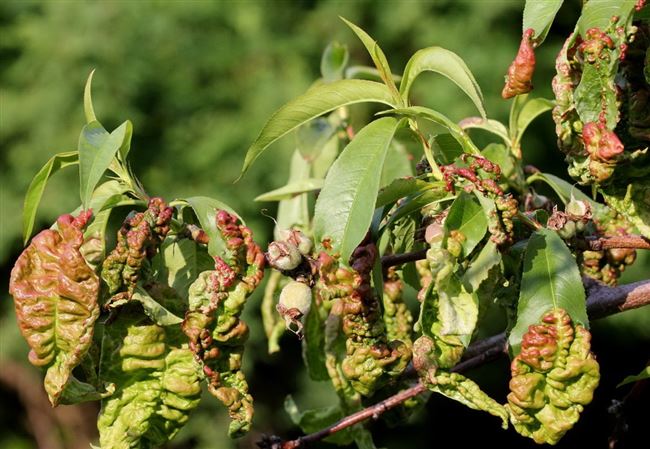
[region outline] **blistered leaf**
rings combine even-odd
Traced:
[[[534,29],[534,39],[539,46],[545,39],[556,15],[564,0],[526,0],[523,16],[523,31],[530,29]]]
[[[48,180],[53,175],[59,170],[68,166],[78,164],[78,151],[69,151],[71,152],[59,153],[53,156],[37,173],[32,180],[25,195],[23,210],[23,243],[26,245],[32,233],[36,214],[39,205]]]
[[[445,220],[444,225],[446,232],[446,239],[452,231],[459,233],[463,237],[461,242],[462,248],[462,256],[467,257],[481,240],[484,236],[487,230],[488,221],[482,207],[474,196],[462,191],[454,201]]]
[[[434,72],[444,76],[456,84],[472,101],[479,111],[482,118],[486,118],[483,95],[479,86],[470,70],[462,59],[455,53],[449,50],[439,47],[430,47],[417,51],[409,60],[404,70],[403,78],[400,85],[400,93],[405,102],[408,102],[409,91],[415,79],[422,73],[426,71]]]
[[[589,0],[583,8],[582,13],[577,24],[580,34],[585,35],[588,30],[594,28],[604,29],[609,25],[613,17],[617,17],[619,22],[624,23],[628,21],[634,11],[637,0]]]
[[[84,207],[88,207],[89,202],[93,191],[103,175],[113,161],[118,151],[129,146],[132,133],[132,125],[130,121],[126,121],[111,133],[97,141],[95,135],[103,136],[101,125],[97,122],[91,122],[84,127],[80,136],[78,149],[79,157],[80,189],[81,202]]]
[[[537,230],[530,238],[525,253],[520,295],[517,310],[517,321],[509,336],[509,343],[511,350],[515,356],[519,353],[523,337],[530,325],[540,322],[542,316],[550,310],[564,309],[572,320],[583,326],[588,326],[588,320],[586,310],[586,298],[579,270],[573,255],[556,232],[546,229]]]
[[[315,86],[302,95],[288,103],[277,111],[269,120],[248,150],[242,169],[242,175],[265,149],[274,142],[302,124],[323,114],[334,110],[342,106],[363,102],[376,102],[391,106],[393,102],[392,95],[386,86],[380,83],[362,80],[342,80]]]
[[[511,369],[512,375],[507,407],[510,412],[510,419],[515,428],[520,434],[534,439],[536,443],[556,444],[561,438],[578,420],[584,406],[590,403],[599,381],[599,366],[590,350],[591,335],[583,326],[573,323],[568,313],[559,307],[544,314],[536,324],[532,324],[523,337],[520,354],[512,360]]]
[[[650,238],[650,177],[644,177],[626,185],[611,185],[601,189],[607,205],[620,213],[634,225],[644,237]]]
[[[518,52],[515,58],[509,67],[507,72],[505,85],[501,94],[504,99],[508,99],[523,94],[530,92],[532,89],[532,79],[535,67],[534,40],[534,30],[531,28],[524,30]]]
[[[196,361],[193,354],[182,341],[182,336],[176,327],[163,327],[153,324],[134,307],[125,307],[116,321],[105,327],[100,370],[100,377],[117,385],[115,393],[102,401],[102,407],[98,420],[101,449],[124,449],[161,446],[172,438],[188,420],[190,412],[199,404],[201,392],[200,381],[202,377],[200,366]]]
[[[58,230],[47,229],[38,234],[18,258],[11,274],[9,291],[14,298],[17,317],[21,332],[30,346],[29,360],[32,364],[47,368],[44,384],[51,404],[57,404],[74,368],[78,365],[92,343],[93,325],[99,314],[98,297],[100,280],[85,261],[80,251],[83,240],[82,230],[91,216],[91,212],[83,212],[76,218],[65,214],[57,220]]]
[[[393,118],[387,117],[376,120],[361,130],[350,144],[345,148],[328,173],[323,187],[316,203],[314,217],[314,232],[316,240],[320,242],[326,238],[330,238],[333,251],[341,253],[341,259],[346,264],[353,251],[367,233],[371,221],[382,168],[389,144],[400,122]]]

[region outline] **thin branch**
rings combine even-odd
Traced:
[[[385,269],[389,267],[403,264],[409,262],[425,259],[426,258],[427,248],[411,252],[382,256],[381,261],[382,267]]]
[[[646,249],[650,249],[650,240],[642,236],[634,235],[625,235],[623,236],[613,236],[604,238],[588,239],[586,242],[589,248],[594,251],[599,251],[607,249],[620,248]]]
[[[586,280],[585,285],[588,292],[587,311],[590,319],[597,319],[618,313],[623,311],[650,305],[650,280],[641,281],[631,284],[615,287],[610,287],[596,281]],[[339,431],[368,419],[377,419],[381,414],[405,401],[426,391],[426,387],[419,382],[413,386],[374,405],[346,417],[332,425],[317,432],[288,441],[283,441],[276,437],[269,437],[261,442],[258,446],[268,449],[298,449],[311,442],[318,441]],[[507,339],[504,332],[471,344],[467,350],[464,359],[451,370],[457,372],[463,372],[482,365],[499,357],[507,352]]]

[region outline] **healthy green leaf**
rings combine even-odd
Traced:
[[[522,337],[528,330],[529,326],[540,322],[543,315],[552,310],[565,309],[573,321],[587,327],[588,321],[586,310],[586,296],[577,264],[570,251],[559,236],[553,231],[546,229],[537,230],[530,238],[525,253],[520,295],[517,310],[517,321],[509,336],[509,344],[513,355],[519,354]]]
[[[196,196],[182,200],[191,206],[199,221],[201,227],[209,237],[208,252],[211,256],[219,256],[224,257],[227,252],[225,242],[221,234],[218,230],[216,224],[216,216],[217,210],[223,209],[234,215],[241,219],[231,207],[221,201],[211,198],[203,196]]]
[[[462,243],[463,250],[462,255],[463,258],[468,257],[471,252],[482,239],[487,231],[488,221],[481,205],[474,196],[466,192],[462,191],[455,200],[450,208],[449,213],[444,223],[445,231],[445,239],[448,238],[451,231],[458,231],[466,238]]]
[[[556,15],[564,0],[526,0],[523,16],[523,32],[531,28],[535,31],[533,38],[539,46],[545,39]]]
[[[440,182],[428,182],[421,179],[413,178],[398,178],[393,180],[389,185],[385,187],[379,192],[375,206],[377,208],[379,208],[393,203],[400,199],[410,195],[417,194],[433,189],[440,190],[444,190],[444,183]]]
[[[499,121],[491,119],[486,119],[479,117],[469,117],[459,122],[459,126],[464,130],[469,129],[481,129],[491,133],[501,138],[508,147],[511,143],[507,128]]]
[[[594,211],[606,207],[603,205],[596,202],[577,188],[576,186],[552,174],[539,172],[528,177],[526,181],[529,185],[536,181],[540,181],[544,182],[552,188],[558,196],[561,201],[565,204],[569,202],[572,196],[579,200],[588,202]]]
[[[380,72],[374,67],[363,65],[354,65],[346,68],[345,73],[345,79],[359,79],[373,81],[383,82]],[[391,75],[393,79],[397,84],[402,78],[400,75],[393,73]]]
[[[478,299],[476,294],[467,292],[463,286],[453,275],[438,293],[438,319],[441,326],[439,331],[441,336],[457,336],[466,348],[467,347],[477,323],[478,317]]]
[[[274,142],[302,124],[323,114],[347,105],[364,102],[377,102],[393,107],[393,100],[390,92],[386,86],[380,83],[362,80],[341,80],[315,86],[302,95],[288,103],[273,114],[247,152],[241,173],[245,172],[266,148]]]
[[[102,126],[97,122],[92,122],[83,128],[79,141],[79,149],[80,189],[81,200],[84,207],[88,207],[93,191],[103,175],[110,165],[118,151],[122,148],[129,146],[132,133],[132,126],[130,121],[126,121],[103,140],[100,146],[94,144],[96,143],[94,137],[98,131],[97,128]]]
[[[584,36],[589,29],[596,28],[603,30],[611,23],[611,19],[615,16],[619,18],[618,23],[626,23],[634,11],[636,0],[589,0],[584,6],[580,17],[577,24],[579,33]]]
[[[515,173],[515,162],[513,161],[513,157],[509,149],[505,145],[497,143],[491,143],[484,148],[481,153],[486,158],[500,167],[503,178],[507,179]]]
[[[93,105],[92,100],[92,81],[95,70],[94,68],[90,73],[86,82],[84,92],[84,111],[87,124],[98,121],[95,114]]]
[[[318,158],[325,146],[336,132],[337,128],[332,122],[336,118],[334,113],[329,115],[333,120],[322,117],[310,121],[298,127],[295,134],[296,138],[296,146],[301,153],[304,159],[311,162]]]
[[[456,138],[449,133],[441,133],[433,136],[430,142],[432,153],[436,162],[440,164],[446,165],[454,163],[464,152],[463,148]]]
[[[191,240],[187,239],[176,240],[166,239],[162,244],[157,254],[152,260],[152,265],[157,272],[157,280],[173,288],[182,299],[187,300],[189,287],[201,272],[214,268],[214,261],[210,256],[205,247]]]
[[[137,286],[132,296],[132,300],[137,301],[141,303],[145,313],[153,322],[160,326],[169,326],[179,324],[183,321],[183,318],[176,316],[162,305],[150,296],[149,293],[140,286]]]
[[[329,82],[341,79],[349,58],[349,54],[346,46],[337,42],[331,42],[325,49],[321,59],[320,69],[322,77],[325,81]]]
[[[356,25],[349,21],[341,17],[341,18],[354,32],[363,43],[371,57],[378,71],[381,78],[392,94],[396,103],[400,102],[400,96],[394,81],[391,70],[385,55],[375,40],[370,37],[366,32]]]
[[[521,141],[522,136],[527,128],[533,120],[545,112],[551,110],[554,106],[554,102],[550,100],[542,98],[533,98],[533,99],[526,101],[517,115],[516,125],[515,129],[511,129],[510,131],[512,135],[513,146],[517,146],[517,143]]]
[[[628,376],[621,382],[617,385],[617,388],[627,384],[633,383],[650,378],[650,366],[646,366],[639,374],[635,375]]]
[[[315,206],[314,221],[314,231],[316,240],[321,243],[324,238],[329,238],[334,252],[340,252],[342,261],[346,264],[355,248],[362,240],[368,230],[372,217],[380,180],[381,171],[388,148],[393,136],[401,122],[393,118],[385,117],[372,122],[360,131],[331,167]]]
[[[479,151],[471,140],[463,130],[455,123],[443,114],[429,108],[418,106],[409,106],[411,107],[395,109],[385,112],[388,114],[394,114],[412,118],[417,118],[419,117],[431,121],[446,128],[450,133],[461,145],[465,152],[472,154],[479,154]]]
[[[407,150],[405,145],[397,140],[397,138],[390,143],[383,168],[380,183],[380,187],[384,187],[388,185],[395,179],[405,177],[409,177],[414,175],[412,161],[413,157]]]
[[[282,200],[278,203],[277,222],[274,231],[274,239],[281,240],[280,231],[296,227],[306,230],[309,225],[309,217],[308,200],[307,195],[299,195],[293,198]],[[288,184],[299,183],[309,179],[310,171],[310,164],[302,158],[300,151],[295,150],[291,160]],[[321,157],[325,157],[325,152],[322,152]]]
[[[324,179],[329,169],[334,161],[338,156],[339,152],[339,138],[335,133],[322,147],[318,155],[311,164],[313,178]],[[310,176],[308,172],[306,176]]]
[[[413,82],[422,72],[429,71],[438,73],[446,77],[460,87],[466,95],[470,98],[477,108],[482,118],[487,118],[484,105],[483,95],[479,86],[471,72],[463,60],[455,53],[449,50],[439,47],[430,47],[417,51],[410,59],[405,68],[402,81],[400,85],[400,93],[404,101],[408,103],[409,92]]]
[[[480,286],[488,277],[493,267],[501,263],[501,255],[497,248],[495,243],[490,240],[484,246],[476,257],[471,262],[467,270],[463,275],[462,282],[466,290],[470,292],[476,292]]]
[[[319,307],[312,306],[309,312],[305,318],[304,327],[304,337],[302,341],[302,354],[310,379],[317,381],[326,381],[330,380],[326,365],[326,359],[324,346],[325,344],[325,338],[324,323],[320,313]]]
[[[444,189],[428,189],[423,192],[414,194],[406,198],[402,204],[390,214],[389,218],[386,224],[382,226],[382,229],[388,229],[398,220],[431,204],[444,201],[450,201],[456,198]]]
[[[292,396],[288,395],[285,400],[284,404],[284,408],[294,424],[300,427],[303,432],[308,434],[322,429],[342,419],[345,415],[339,406],[332,406],[300,411]],[[351,444],[354,440],[354,434],[347,428],[335,433],[323,440],[338,445],[346,445]]]
[[[69,152],[59,153],[53,156],[37,173],[32,180],[25,196],[23,211],[23,243],[26,245],[32,233],[37,210],[39,205],[46,185],[49,178],[59,170],[68,166],[78,164],[78,151],[71,151]]]
[[[264,201],[268,202],[273,201],[280,201],[294,198],[298,195],[315,191],[321,189],[323,186],[324,181],[321,179],[310,178],[294,182],[260,195],[253,200],[256,201]]]

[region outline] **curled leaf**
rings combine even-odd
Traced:
[[[506,82],[502,92],[502,98],[507,99],[532,91],[532,81],[535,65],[534,42],[533,37],[535,31],[531,28],[524,31],[517,56],[509,67],[506,77]]]
[[[63,215],[57,219],[58,230],[48,229],[38,234],[20,256],[11,272],[9,293],[14,297],[16,312],[21,332],[30,346],[29,360],[34,365],[47,368],[44,385],[51,403],[57,405],[74,367],[78,365],[92,343],[93,325],[99,314],[98,301],[99,279],[83,258],[80,249],[83,243],[83,229],[91,216],[91,211],[80,212],[76,218],[70,215]]]
[[[512,360],[511,367],[512,376],[507,407],[511,415],[510,420],[519,433],[533,439],[538,443],[556,444],[561,438],[578,420],[584,406],[590,403],[599,381],[599,366],[590,350],[591,335],[583,326],[573,323],[565,309],[555,309],[543,316],[540,324],[530,326],[528,332],[523,336],[520,354]]]
[[[169,441],[189,419],[189,413],[199,404],[201,391],[200,380],[202,376],[199,364],[195,360],[193,354],[181,340],[182,334],[174,327],[162,327],[151,323],[134,304],[123,309],[118,320],[106,327],[102,344],[101,377],[117,385],[115,393],[102,401],[102,408],[98,420],[101,448],[124,449],[139,447],[157,447]]]
[[[201,272],[189,289],[189,309],[182,324],[183,331],[190,340],[190,348],[201,365],[208,382],[208,390],[227,407],[232,421],[229,428],[230,437],[238,437],[250,429],[253,413],[253,398],[248,392],[248,385],[241,369],[243,345],[248,336],[248,327],[244,321],[239,318],[247,298],[259,284],[264,274],[264,254],[258,245],[253,241],[250,229],[238,223],[238,219],[224,210],[219,210],[216,215],[216,226],[224,241],[229,254],[228,261],[215,256],[215,270]]]

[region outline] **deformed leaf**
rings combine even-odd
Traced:
[[[312,88],[302,95],[291,101],[275,112],[265,125],[257,138],[248,149],[242,169],[242,175],[265,149],[274,142],[302,124],[323,114],[347,105],[364,102],[377,102],[393,107],[393,98],[387,87],[383,84],[371,81],[361,80],[341,80],[330,83],[321,84]]]
[[[645,238],[650,238],[650,177],[647,176],[625,185],[611,185],[600,189],[608,205],[627,218],[639,231]]]
[[[188,420],[190,413],[200,402],[202,372],[191,351],[187,348],[177,327],[163,327],[153,324],[134,307],[125,306],[121,311],[119,319],[107,326],[104,332],[100,370],[100,377],[117,385],[115,393],[102,401],[102,407],[98,420],[101,448],[126,449],[138,447],[158,447],[170,440]]]
[[[533,439],[536,443],[556,444],[561,438],[578,420],[584,406],[590,403],[600,378],[599,366],[590,350],[590,334],[581,324],[574,324],[566,311],[559,307],[544,314],[536,324],[532,324],[524,335],[519,355],[514,358],[511,365],[512,375],[507,407],[510,412],[510,419],[518,433]]]
[[[32,233],[37,210],[48,180],[53,175],[59,170],[68,166],[78,164],[78,151],[71,151],[69,152],[59,153],[53,156],[37,173],[32,180],[29,186],[25,196],[23,211],[23,243],[26,245]]]
[[[343,151],[329,171],[315,207],[314,220],[314,232],[316,240],[320,242],[326,238],[331,239],[332,251],[341,253],[341,259],[346,264],[353,251],[367,233],[373,214],[382,168],[390,142],[400,123],[397,119],[386,117],[377,120],[363,128]]]
[[[546,229],[542,229],[535,232],[530,238],[525,252],[520,294],[517,310],[517,321],[509,336],[509,343],[511,350],[515,356],[519,353],[523,337],[531,325],[540,322],[541,318],[551,310],[564,309],[573,321],[583,326],[588,326],[588,320],[586,310],[586,297],[579,270],[573,255],[556,232]]]
[[[428,71],[438,73],[446,77],[460,87],[463,91],[472,101],[479,111],[482,118],[486,118],[483,95],[479,86],[470,70],[462,59],[455,53],[449,50],[439,47],[430,47],[420,50],[415,53],[408,62],[404,70],[403,77],[400,86],[400,93],[404,101],[408,102],[409,91],[415,79],[423,72]]]
[[[488,277],[493,267],[501,262],[501,255],[494,242],[490,240],[485,245],[478,254],[471,262],[467,270],[464,274],[462,280],[464,286],[467,291],[474,292],[478,290],[480,286]]]
[[[30,347],[29,359],[32,364],[47,368],[44,384],[51,404],[57,404],[74,368],[78,365],[92,343],[94,323],[99,314],[98,298],[99,288],[99,278],[85,261],[80,251],[83,240],[82,230],[91,216],[90,212],[83,212],[77,217],[62,215],[57,221],[58,230],[48,229],[38,234],[19,257],[11,273],[9,292],[14,298],[19,327]]]
[[[634,10],[637,0],[589,0],[583,8],[582,13],[578,21],[578,29],[580,34],[584,36],[589,29],[594,28],[605,29],[610,23],[613,17],[617,17],[619,23],[623,23],[627,22]]]

